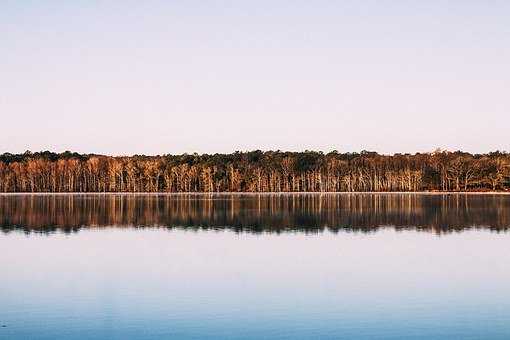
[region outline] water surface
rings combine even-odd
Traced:
[[[510,339],[510,214],[510,195],[328,194],[227,195],[0,195],[0,269],[0,325],[0,339],[291,339]]]

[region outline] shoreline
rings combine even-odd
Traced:
[[[381,191],[365,192],[360,191],[356,192],[308,192],[303,192],[4,192],[0,193],[0,196],[33,196],[58,195],[62,196],[83,195],[94,195],[98,196],[115,195],[122,195],[126,196],[130,195],[149,196],[176,196],[195,195],[199,196],[212,195],[221,195],[225,196],[230,195],[235,195],[239,196],[244,195],[358,195],[362,194],[375,195],[396,195],[400,194],[423,195],[510,195],[510,191],[424,191],[404,191],[400,192],[396,191],[388,192]]]

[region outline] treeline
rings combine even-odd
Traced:
[[[117,157],[97,155],[87,155],[68,152],[61,153],[43,152],[32,153],[27,151],[23,154],[0,154],[0,192],[359,192],[382,191],[483,191],[490,190],[505,191],[510,190],[510,154],[502,152],[475,155],[459,151],[453,152],[440,151],[431,153],[380,155],[374,152],[348,153],[331,152],[327,153],[308,151],[302,152],[258,151],[208,155],[189,154],[177,155]]]

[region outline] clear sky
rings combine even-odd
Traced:
[[[0,153],[46,150],[112,154],[205,152],[209,153],[259,149],[346,151],[374,150],[383,153],[433,151],[436,147],[474,152],[510,149],[510,1],[439,0],[265,1],[32,1],[0,0]]]

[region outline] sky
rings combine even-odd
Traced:
[[[510,151],[510,1],[437,0],[269,1],[28,1],[0,0],[0,153],[48,150],[119,155],[139,154],[218,153],[252,150],[314,150],[348,152],[367,150],[388,154],[432,151],[438,148],[480,153],[497,150]]]

